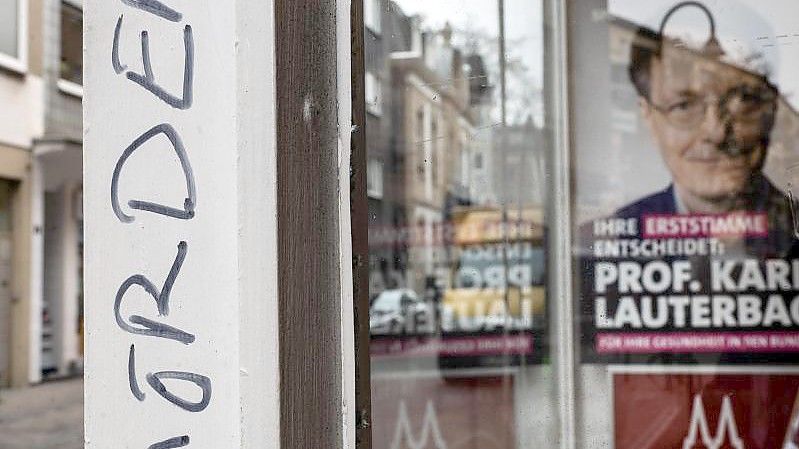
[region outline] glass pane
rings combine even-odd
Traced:
[[[78,84],[82,84],[83,65],[82,64],[82,40],[83,24],[82,11],[76,7],[66,4],[62,4],[61,13],[61,54],[60,75],[62,79]]]
[[[366,33],[367,157],[369,188],[370,304],[373,434],[374,449],[435,448],[505,448],[538,447],[556,440],[556,430],[547,297],[547,161],[552,149],[544,115],[544,26],[542,2],[528,0],[475,2],[404,0],[366,3],[379,5],[379,25],[366,24],[382,33]]]
[[[0,53],[9,56],[16,58],[19,56],[19,39],[18,35],[19,31],[18,0],[0,0]]]
[[[607,448],[799,448],[799,220],[794,199],[799,172],[798,33],[794,32],[799,5],[794,2],[634,0],[435,2],[406,0],[383,5],[382,36],[366,35],[369,92],[381,92],[381,107],[367,115],[370,225],[372,395],[374,448],[479,447],[523,448],[556,447]],[[572,261],[554,258],[558,243],[546,238],[570,227]],[[566,176],[570,192],[552,186]],[[560,35],[567,36],[568,49],[556,45]],[[554,357],[573,353],[576,364]],[[561,295],[553,294],[561,284],[573,287]],[[560,111],[568,111],[568,122],[559,121]],[[555,218],[571,215],[571,226]],[[549,165],[557,157],[569,163]]]
[[[797,448],[799,369],[799,273],[796,218],[791,198],[799,171],[799,118],[795,93],[799,87],[796,24],[799,3],[787,1],[708,1],[697,2],[613,0],[570,1],[569,8],[571,55],[573,228],[576,323],[579,331],[578,410],[581,448]]]

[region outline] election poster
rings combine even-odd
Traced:
[[[396,369],[404,365],[413,370],[418,362],[429,362],[442,369],[495,368],[540,363],[546,358],[546,282],[543,212],[540,208],[527,210],[505,219],[501,210],[494,207],[457,207],[451,212],[450,220],[432,227],[428,232],[422,227],[399,228],[394,226],[370,228],[370,248],[376,259],[382,251],[401,249],[411,262],[401,270],[373,267],[370,288],[370,354],[376,367],[388,363]]]
[[[631,373],[617,372],[613,375],[614,401],[614,440],[616,449],[714,448],[757,449],[793,449],[799,447],[799,405],[797,393],[799,389],[799,371],[768,373],[759,372],[709,373],[695,372],[647,373],[638,371]]]
[[[548,256],[547,249],[549,132],[543,127],[542,94],[530,82],[541,85],[543,41],[532,29],[542,30],[541,3],[525,1],[508,2],[507,11],[491,2],[473,2],[451,9],[438,2],[396,1],[374,9],[389,26],[377,40],[368,39],[365,84],[368,97],[366,131],[368,219],[368,260],[358,259],[359,264],[368,266],[370,354],[377,365],[413,369],[419,362],[443,369],[501,368],[548,363]],[[498,41],[508,41],[507,64],[499,62]]]
[[[444,380],[436,376],[412,375],[407,377],[374,377],[371,383],[372,413],[374,425],[372,445],[373,449],[427,449],[476,448],[517,449],[514,405],[513,376],[451,378]]]
[[[574,238],[573,243],[575,297],[583,363],[693,364],[788,363],[799,361],[799,251],[796,185],[799,180],[799,115],[794,92],[799,91],[799,67],[786,50],[799,37],[785,32],[787,25],[774,7],[717,1],[690,2],[610,0],[607,11],[582,33],[592,33],[594,39],[577,39],[576,50],[581,62],[595,68],[596,76],[581,76],[576,80],[574,145],[572,154]]]

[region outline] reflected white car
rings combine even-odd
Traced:
[[[407,289],[394,289],[381,292],[373,301],[370,308],[370,334],[397,334],[402,333],[406,326],[406,322],[413,319],[417,316],[426,312],[426,305],[413,290]]]

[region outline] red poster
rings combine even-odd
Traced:
[[[797,393],[799,389],[799,374],[636,374],[615,374],[613,379],[614,389],[615,445],[616,449],[727,449],[794,449],[799,447]]]
[[[438,377],[419,377],[408,374],[408,377],[377,378],[372,380],[373,449],[484,449],[516,449],[512,377],[486,377],[442,379]]]

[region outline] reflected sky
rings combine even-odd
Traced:
[[[505,0],[506,53],[509,61],[518,62],[509,72],[507,79],[508,89],[508,120],[510,124],[524,122],[531,113],[534,120],[540,126],[543,122],[543,105],[541,101],[541,92],[543,84],[542,66],[543,60],[543,30],[541,0]],[[463,48],[467,46],[465,36],[471,33],[479,35],[493,44],[493,48],[483,48],[481,52],[486,55],[488,69],[493,79],[489,83],[498,86],[498,60],[496,41],[498,33],[498,1],[492,0],[395,0],[407,15],[419,15],[423,17],[423,26],[428,29],[441,29],[448,21],[455,30],[453,39],[456,45]]]

